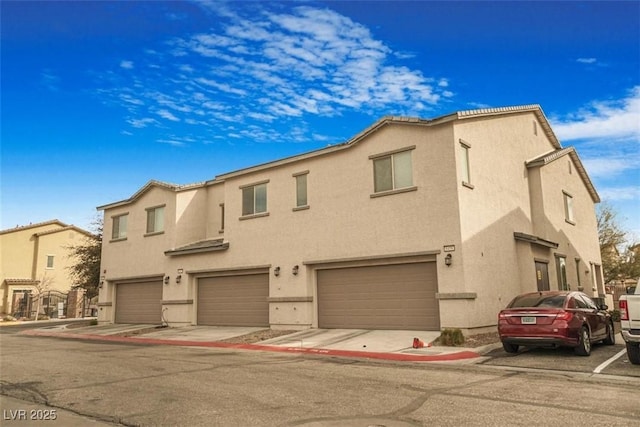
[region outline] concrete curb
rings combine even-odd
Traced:
[[[265,351],[295,354],[306,354],[353,358],[361,358],[381,360],[413,362],[432,362],[465,360],[481,357],[480,353],[473,351],[465,350],[457,352],[434,355],[373,352],[347,350],[292,347],[283,347],[270,345],[250,344],[238,344],[219,342],[159,339],[136,337],[110,336],[91,334],[77,334],[35,330],[29,330],[19,333],[22,335],[98,341],[135,344],[180,346],[195,347],[222,348],[259,351]]]

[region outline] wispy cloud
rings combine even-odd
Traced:
[[[622,187],[606,187],[600,190],[599,193],[602,198],[611,201],[615,201],[640,200],[640,186],[624,186]]]
[[[597,59],[595,58],[578,58],[576,61],[580,63],[587,64],[593,64],[597,62]]]
[[[608,101],[596,101],[574,114],[563,117],[552,118],[553,128],[560,139],[568,141],[575,140],[584,140],[608,138],[612,140],[629,139],[640,141],[640,85],[630,90],[628,96],[620,100]]]
[[[423,115],[434,109],[442,100],[453,96],[447,78],[427,76],[423,72],[402,64],[402,60],[410,57],[407,53],[396,52],[372,35],[368,28],[332,10],[301,5],[285,13],[262,2],[236,12],[233,3],[214,4],[202,1],[200,5],[217,14],[219,26],[208,32],[167,40],[164,50],[155,46],[147,50],[147,60],[136,60],[135,71],[133,62],[124,60],[119,63],[120,74],[116,70],[112,89],[100,93],[108,93],[129,113],[128,123],[135,128],[154,126],[171,130],[171,123],[184,123],[196,126],[206,124],[207,140],[230,134],[225,127],[228,122],[234,122],[250,132],[235,131],[233,135],[260,141],[277,140],[326,140],[328,136],[293,132],[294,127],[317,117],[333,117],[349,111],[365,111],[374,118],[388,114]],[[149,119],[158,115],[162,120]]]

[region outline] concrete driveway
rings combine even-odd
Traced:
[[[170,328],[148,325],[111,324],[96,326],[72,327],[54,325],[27,332],[30,335],[99,340],[136,342],[143,344],[211,347],[296,353],[304,353],[343,357],[355,357],[402,361],[447,361],[476,359],[491,349],[451,347],[436,347],[431,344],[439,335],[437,331],[366,330],[342,329],[313,329],[295,332],[286,335],[257,342],[246,343],[224,342],[230,339],[266,330],[261,327],[241,327],[191,326]],[[414,337],[425,343],[423,348],[412,348]]]

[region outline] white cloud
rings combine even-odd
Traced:
[[[614,101],[596,101],[574,114],[561,118],[552,119],[553,128],[557,136],[562,140],[570,141],[572,140],[606,138],[613,139],[631,139],[640,140],[640,85],[630,90],[628,96],[620,100]]]
[[[602,152],[591,153],[587,156],[582,161],[587,171],[592,178],[608,178],[638,170],[640,163],[640,155],[636,154],[627,155],[623,154],[609,154]]]
[[[121,60],[119,73],[107,92],[133,116],[127,121],[135,128],[154,126],[167,130],[177,122],[202,126],[208,140],[216,139],[215,133],[227,132],[226,123],[235,122],[250,133],[234,132],[238,135],[266,141],[304,138],[300,132],[271,129],[276,121],[279,128],[299,124],[318,116],[330,117],[354,110],[377,117],[388,114],[419,115],[453,94],[447,78],[426,76],[422,71],[403,66],[402,61],[413,54],[396,52],[375,37],[368,28],[330,9],[293,4],[290,10],[272,8],[269,3],[256,3],[239,11],[233,10],[234,3],[215,4],[198,0],[200,7],[216,14],[216,26],[209,31],[167,41],[164,48],[147,49],[147,62],[138,59],[133,73],[123,73],[121,69],[134,70],[133,62]],[[326,140],[328,135],[307,135],[307,139]],[[148,118],[156,115],[166,120],[162,121]],[[166,141],[177,139],[165,137]]]
[[[167,110],[163,110],[165,109],[157,111],[157,113],[158,115],[163,118],[172,121],[179,121],[181,120]]]
[[[592,64],[597,62],[597,59],[595,58],[578,58],[576,61],[580,63],[587,64]]]
[[[599,190],[599,194],[603,200],[612,201],[624,201],[629,200],[634,201],[640,200],[640,186],[625,186],[623,187],[610,187]]]

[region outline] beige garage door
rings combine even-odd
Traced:
[[[318,300],[318,328],[378,329],[397,330],[440,330],[438,302],[435,297],[437,290],[436,262],[419,263],[319,270],[317,278]]]
[[[161,324],[162,298],[162,281],[154,281],[152,282],[126,283],[118,284],[116,290],[116,323]]]
[[[204,278],[198,280],[197,325],[228,326],[269,326],[269,283],[268,274],[253,274],[245,275]]]

